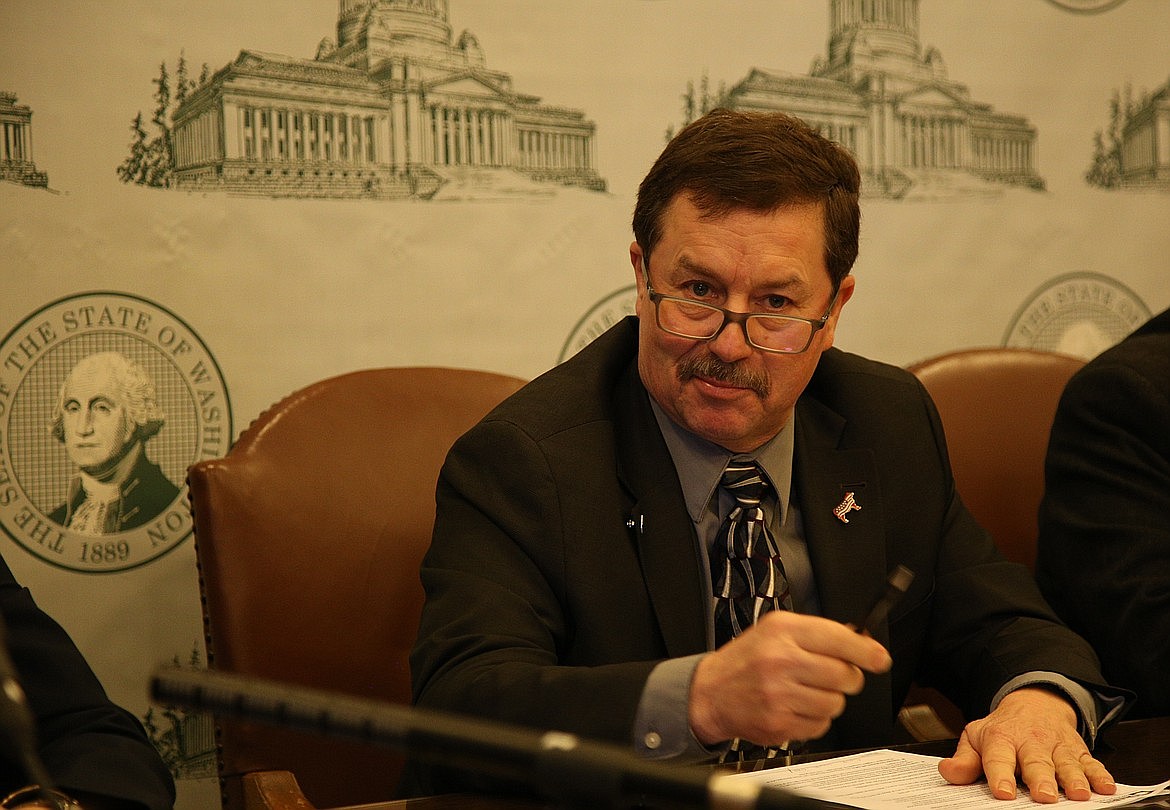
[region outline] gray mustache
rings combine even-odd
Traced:
[[[682,383],[696,377],[703,377],[750,389],[763,399],[770,392],[770,380],[764,375],[750,371],[736,364],[723,362],[712,354],[685,359],[678,365],[677,376]]]

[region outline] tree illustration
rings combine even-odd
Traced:
[[[131,126],[132,136],[129,155],[117,169],[118,177],[125,183],[145,185],[144,176],[147,146],[147,134],[143,127],[142,114],[140,111],[135,117]]]
[[[140,719],[149,739],[176,778],[196,773],[191,763],[202,761],[204,755],[210,753],[200,748],[190,749],[193,744],[201,744],[210,737],[209,730],[213,722],[210,713],[165,707],[158,709],[151,705]],[[188,658],[187,669],[196,670],[203,669],[201,647],[195,643]],[[178,653],[172,657],[172,666],[177,670],[183,668]]]
[[[148,132],[143,120],[143,114],[140,110],[131,123],[132,135],[126,159],[116,169],[118,177],[125,183],[154,187],[167,187],[171,186],[174,170],[172,128],[174,112],[187,98],[191,91],[205,83],[210,77],[210,67],[203,63],[198,82],[191,80],[184,50],[179,52],[173,82],[166,61],[160,62],[158,76],[150,81],[154,86],[153,98],[155,105],[150,121],[154,132]]]
[[[142,725],[152,743],[173,775],[180,761],[180,754],[177,737],[173,732],[174,726],[173,712],[169,710],[162,712],[169,726],[165,731],[159,724],[154,707],[149,707],[146,713],[142,718]]]
[[[181,50],[175,73],[175,91],[174,95],[176,107],[181,106],[187,95],[190,85],[186,60],[184,51]]]
[[[171,104],[171,88],[170,79],[165,61],[160,64],[159,77],[153,81],[156,87],[154,96],[156,106],[151,120],[157,129],[157,135],[149,144],[147,150],[148,176],[148,186],[168,186],[173,168],[173,156],[171,146],[170,110]]]
[[[693,80],[688,80],[686,90],[681,97],[683,104],[683,127],[695,119],[696,107],[695,89]]]
[[[1091,164],[1085,175],[1086,183],[1101,188],[1120,188],[1122,176],[1122,133],[1127,122],[1133,113],[1132,87],[1127,84],[1123,91],[1114,90],[1109,103],[1110,119],[1107,129],[1103,131],[1099,130],[1094,134],[1094,149]]]
[[[725,82],[721,82],[716,93],[712,94],[710,90],[710,82],[708,74],[705,70],[699,80],[699,88],[697,93],[694,80],[688,80],[685,91],[680,97],[682,104],[682,118],[679,130],[714,109],[726,103],[728,94]],[[677,132],[674,125],[669,125],[665,132],[665,141],[671,140]]]

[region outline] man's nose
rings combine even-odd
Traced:
[[[729,318],[725,318],[722,327],[708,342],[711,352],[725,362],[733,362],[744,359],[752,354],[753,348],[748,341],[746,330],[746,320],[735,323]]]

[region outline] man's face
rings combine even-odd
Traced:
[[[69,457],[83,469],[97,468],[119,455],[133,436],[120,390],[110,370],[92,365],[83,364],[74,369],[66,383],[63,413],[64,440]]]
[[[742,327],[728,322],[718,335],[706,341],[674,336],[657,327],[655,308],[647,293],[641,248],[636,242],[629,248],[638,288],[636,310],[640,319],[639,372],[650,395],[678,425],[733,452],[750,452],[778,434],[812,375],[821,353],[832,345],[837,317],[854,290],[854,278],[848,275],[842,282],[835,306],[826,326],[815,334],[807,350],[798,354],[778,354],[755,349],[746,340]],[[686,194],[678,196],[665,211],[661,238],[650,259],[650,283],[656,293],[701,301],[737,312],[778,314],[819,320],[828,307],[834,293],[824,261],[823,207],[819,204],[792,206],[768,214],[741,209],[719,217],[703,217]]]

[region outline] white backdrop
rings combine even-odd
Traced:
[[[534,377],[554,364],[588,327],[621,310],[633,277],[628,261],[629,219],[637,183],[681,119],[681,96],[688,81],[734,84],[755,67],[803,75],[828,46],[829,0],[565,0],[450,0],[451,25],[475,33],[490,68],[511,74],[516,90],[583,113],[596,124],[597,169],[608,185],[605,193],[557,187],[550,194],[509,200],[296,200],[152,189],[120,183],[114,170],[127,155],[133,115],[149,119],[159,62],[173,68],[181,50],[194,74],[205,61],[216,71],[245,49],[311,59],[321,38],[335,36],[337,0],[215,0],[194,4],[165,0],[82,3],[75,0],[4,0],[0,5],[0,88],[32,108],[34,161],[49,177],[48,191],[0,181],[0,329],[7,352],[31,350],[22,340],[52,304],[103,290],[143,304],[156,328],[172,313],[218,365],[233,436],[275,400],[311,381],[350,370],[385,365],[452,365]],[[1164,0],[1129,0],[1099,13],[1076,13],[1051,0],[921,0],[921,39],[944,56],[949,76],[998,111],[1025,116],[1038,132],[1038,168],[1047,190],[1006,189],[993,196],[936,200],[866,199],[856,293],[838,328],[838,346],[901,365],[953,348],[1011,342],[1051,346],[1051,334],[1031,340],[1025,322],[1063,307],[1068,324],[1119,308],[1139,315],[1170,306],[1170,193],[1099,189],[1085,183],[1095,132],[1108,127],[1110,95],[1128,83],[1137,95],[1167,86],[1170,7]],[[50,562],[6,526],[0,552],[41,603],[73,633],[115,699],[142,716],[148,710],[144,678],[157,663],[201,655],[203,642],[191,539],[136,567],[103,573]],[[213,782],[194,765],[180,782],[180,806],[205,807],[214,802]],[[8,405],[24,376],[0,356],[0,402]],[[1087,355],[1101,349],[1099,329],[1086,339],[1069,338],[1060,348]],[[1064,6],[1106,5],[1068,0]]]

